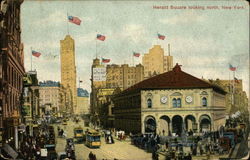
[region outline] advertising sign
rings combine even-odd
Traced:
[[[106,81],[106,68],[93,68],[93,81]]]

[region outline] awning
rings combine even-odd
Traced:
[[[9,145],[8,144],[4,144],[3,146],[3,150],[10,156],[14,159],[16,159],[18,157],[18,153]]]

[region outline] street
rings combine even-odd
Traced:
[[[120,141],[115,139],[115,143],[113,144],[106,144],[103,137],[101,139],[102,143],[101,147],[93,149],[89,148],[83,144],[75,144],[75,148],[76,156],[77,160],[83,160],[88,159],[88,155],[91,151],[96,155],[97,159],[115,159],[113,158],[120,159],[125,159],[130,160],[128,159],[145,160],[151,160],[151,153],[148,153],[130,144],[130,141]],[[77,124],[69,120],[67,124],[68,125],[59,125],[59,127],[64,129],[65,130],[67,134],[67,138],[73,138],[73,131],[74,127],[76,127],[80,126],[84,128],[85,131],[87,128],[83,126],[83,122],[82,120]],[[65,150],[66,140],[66,138],[61,138],[57,137],[57,141],[56,148],[57,153],[66,151]],[[56,132],[57,134],[57,125],[54,126]]]

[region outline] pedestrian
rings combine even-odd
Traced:
[[[89,156],[89,160],[93,160],[94,154],[91,152],[93,151],[90,152],[88,158]]]
[[[94,155],[93,153],[93,160],[97,160],[96,157],[95,153]]]
[[[167,151],[168,149],[168,140],[166,140],[165,145]]]
[[[163,136],[165,136],[165,130],[164,129],[162,130]]]

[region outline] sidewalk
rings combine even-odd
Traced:
[[[228,155],[211,155],[207,156],[209,155],[205,155],[203,156],[192,156],[192,159],[195,160],[219,160],[219,158],[228,158]],[[159,160],[165,160],[165,152],[158,152],[159,156]]]

